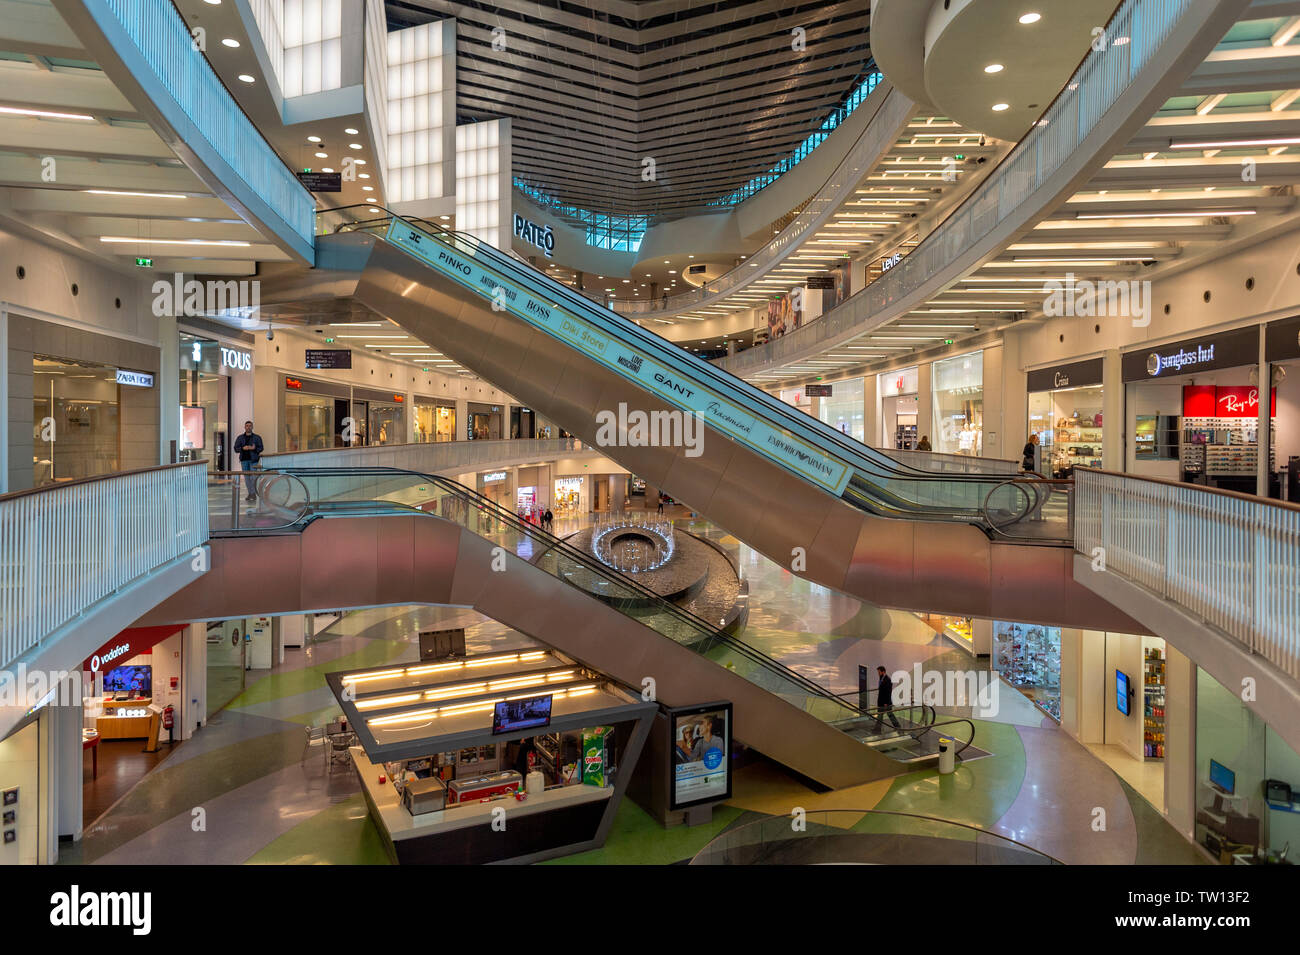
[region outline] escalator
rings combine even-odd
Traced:
[[[774,560],[809,579],[881,606],[1120,630],[1138,625],[1072,580],[1068,485],[1010,474],[936,474],[903,464],[803,414],[473,237],[358,206],[322,214],[316,269],[267,276],[262,285],[263,311],[287,320],[360,302],[544,415]],[[689,439],[693,426],[702,429],[697,443]]]
[[[230,516],[213,529],[212,570],[145,617],[140,625],[212,617],[270,614],[404,603],[467,605],[633,687],[642,689],[650,676],[658,700],[675,706],[720,698],[734,701],[739,739],[807,777],[836,789],[934,762],[939,732],[964,734],[963,748],[972,742],[975,725],[936,725],[933,708],[898,708],[903,730],[874,729],[875,711],[852,695],[838,695],[642,586],[634,580],[451,480],[382,467],[339,469],[291,469],[259,474],[256,505],[246,504],[238,472],[210,477],[210,514]]]

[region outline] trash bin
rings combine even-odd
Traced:
[[[939,754],[938,767],[940,774],[952,774],[955,770],[955,741],[948,737],[940,737],[938,753]]]

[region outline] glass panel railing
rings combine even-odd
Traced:
[[[733,671],[797,707],[828,722],[851,718],[860,712],[853,700],[841,698],[727,633],[652,592],[638,582],[601,563],[594,556],[551,535],[468,488],[441,477],[380,468],[351,469],[291,469],[281,472],[295,479],[311,503],[310,510],[320,513],[360,503],[382,503],[391,507],[416,508],[459,525],[526,560],[569,586],[577,587],[660,634]]]
[[[265,531],[279,531],[299,527],[309,513],[312,502],[304,484],[292,476],[279,471],[252,470],[248,471],[207,471],[207,503],[208,525],[212,536]]]
[[[772,816],[730,829],[718,836],[691,860],[692,865],[808,865],[819,864],[1060,865],[1055,858],[1004,836],[951,820],[890,811],[837,809],[806,811],[797,827],[789,815]]]
[[[538,313],[564,309],[566,323],[576,319],[631,350],[616,361],[613,348],[592,356],[688,413],[701,413],[703,420],[811,482],[871,512],[889,517],[966,522],[1004,529],[1034,511],[1037,499],[1006,483],[1016,474],[935,474],[910,467],[831,428],[738,379],[734,379],[684,351],[474,238],[421,220],[397,219],[385,212],[375,215],[373,206],[357,206],[321,213],[322,230],[374,232],[434,268],[449,252],[462,258],[445,273],[477,294],[490,298],[496,288],[506,289],[506,306],[524,320],[538,325]],[[644,379],[641,366],[647,360],[697,387],[689,390],[690,399],[681,399]],[[477,279],[464,277],[476,267],[482,272]]]

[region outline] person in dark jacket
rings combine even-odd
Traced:
[[[878,686],[876,718],[876,731],[879,732],[883,729],[882,714],[887,715],[895,730],[902,728],[893,712],[893,704],[892,700],[893,684],[884,666],[878,666],[877,670],[879,678]]]
[[[1023,472],[1028,473],[1034,472],[1036,454],[1036,450],[1040,442],[1037,434],[1031,434],[1022,451],[1022,460],[1021,464]]]
[[[263,439],[253,431],[253,421],[245,421],[243,433],[236,438],[233,447],[234,452],[238,455],[241,469],[246,473],[244,479],[246,491],[246,501],[256,501],[255,484],[255,479],[251,472],[255,469],[259,462],[264,449]]]

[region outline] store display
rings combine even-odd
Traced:
[[[1144,655],[1144,685],[1143,689],[1144,703],[1144,756],[1148,759],[1163,759],[1165,754],[1165,660],[1162,651],[1156,648],[1148,648]]]
[[[1061,628],[1014,623],[994,622],[994,667],[1009,683],[1056,720],[1060,719],[1061,694],[1060,679],[1061,657]]]
[[[1038,437],[1042,452],[1042,472],[1050,477],[1069,478],[1075,466],[1102,467],[1103,414],[1100,358],[1028,372],[1029,396],[1028,405],[1029,433]]]

